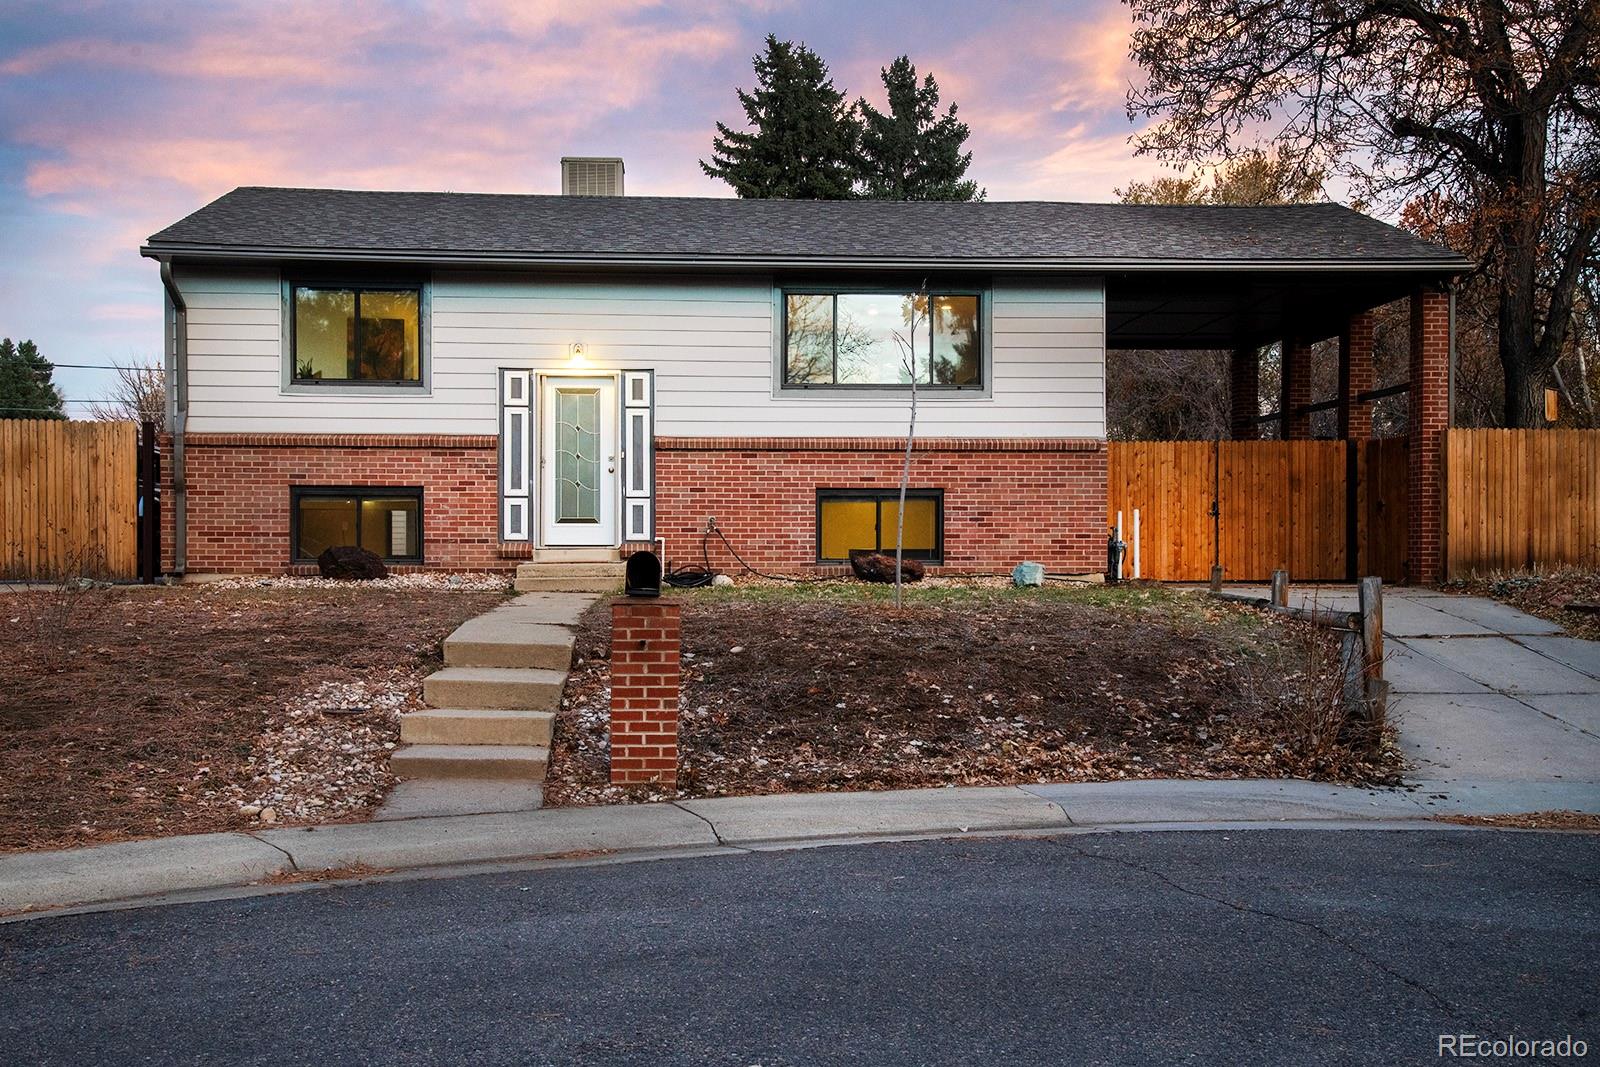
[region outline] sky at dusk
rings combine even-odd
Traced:
[[[1046,4],[799,0],[735,4],[712,0],[591,0],[577,4],[506,0],[388,3],[34,3],[0,0],[0,335],[31,338],[58,364],[159,359],[161,294],[156,265],[136,253],[142,239],[239,184],[554,193],[562,155],[622,155],[629,194],[729,196],[728,188],[699,172],[717,120],[741,123],[734,87],[752,85],[751,61],[767,33],[809,44],[829,62],[837,86],[883,105],[878,69],[903,52],[930,73],[972,128],[973,175],[994,199],[1111,200],[1113,187],[1160,172],[1156,163],[1132,155],[1123,98],[1134,71],[1126,58],[1128,12],[1115,0]],[[60,369],[56,379],[70,399],[100,396],[107,373]]]

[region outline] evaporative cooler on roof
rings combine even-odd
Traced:
[[[610,157],[563,157],[561,161],[562,179],[562,194],[569,196],[624,196],[624,167],[622,158]]]

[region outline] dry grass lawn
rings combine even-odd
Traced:
[[[1002,583],[916,587],[899,613],[887,602],[888,591],[851,582],[804,586],[756,586],[682,594],[684,654],[679,796],[1161,777],[1298,777],[1351,782],[1393,781],[1400,766],[1383,733],[1351,728],[1340,705],[1336,645],[1326,632],[1207,598],[1154,587],[1013,590]],[[589,803],[667,795],[659,790],[623,790],[607,785],[608,615],[595,609],[585,619],[553,753],[546,803]]]
[[[0,597],[0,851],[101,842],[143,836],[224,830],[260,824],[240,807],[278,783],[255,780],[273,773],[293,775],[297,760],[322,760],[331,811],[357,817],[379,799],[388,783],[381,752],[368,751],[396,734],[395,706],[302,711],[291,729],[283,721],[289,710],[319,692],[364,691],[370,685],[390,686],[400,697],[439,662],[440,641],[460,622],[498,603],[503,594],[459,591],[386,591],[343,586],[313,589],[195,587],[29,591]],[[266,761],[260,747],[266,732],[287,741]],[[340,773],[339,760],[367,768],[363,775]],[[342,736],[362,739],[345,754],[338,743]]]

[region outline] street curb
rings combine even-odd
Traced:
[[[68,907],[126,902],[335,872],[416,871],[462,866],[686,852],[751,851],[864,841],[1014,832],[1206,828],[1286,825],[1334,828],[1425,823],[1438,811],[1405,790],[1348,787],[1293,781],[1145,781],[781,795],[425,818],[196,835],[0,857],[0,916]],[[1600,786],[1578,786],[1585,792],[1565,794],[1600,811]]]

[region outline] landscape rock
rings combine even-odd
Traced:
[[[1045,578],[1045,571],[1043,565],[1033,561],[1023,561],[1012,570],[1012,580],[1014,585],[1019,587],[1030,586],[1043,586]]]
[[[851,567],[856,577],[866,582],[892,583],[895,579],[895,558],[888,554],[865,552],[852,552],[850,556]],[[917,582],[925,577],[925,566],[918,560],[904,559],[901,570],[902,577],[905,582]]]
[[[735,584],[734,580],[731,576],[724,574],[717,574],[712,577],[711,583],[713,587],[730,587]]]
[[[385,578],[388,574],[387,568],[380,557],[368,550],[355,546],[333,546],[323,551],[317,559],[320,575],[325,578],[364,580]]]

